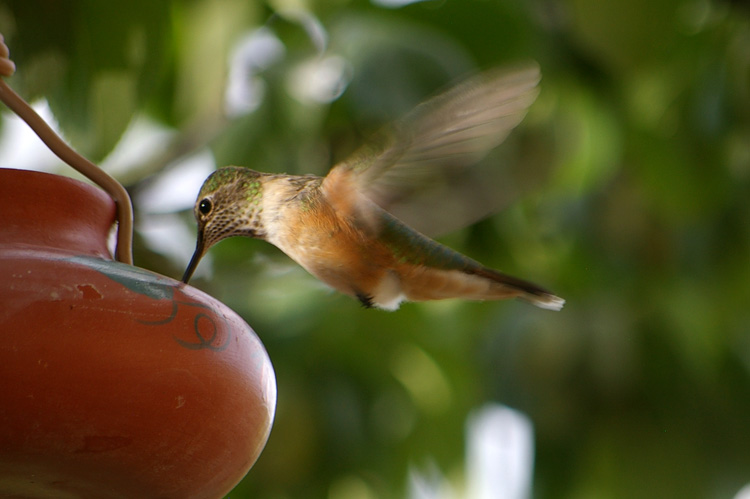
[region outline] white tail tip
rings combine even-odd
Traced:
[[[557,296],[550,294],[537,295],[533,294],[527,294],[521,297],[521,298],[529,302],[538,307],[549,310],[558,311],[562,309],[565,303],[565,300]]]

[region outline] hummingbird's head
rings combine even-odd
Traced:
[[[196,249],[181,281],[187,283],[205,252],[214,244],[229,237],[236,236],[256,237],[263,238],[265,233],[260,216],[262,209],[263,174],[247,168],[231,166],[219,169],[208,177],[201,188],[194,207],[194,212],[198,225]]]

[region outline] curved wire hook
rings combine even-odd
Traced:
[[[116,203],[118,227],[115,257],[118,261],[131,265],[133,264],[132,250],[133,230],[133,209],[130,197],[124,187],[115,179],[96,165],[76,152],[61,139],[33,109],[0,78],[0,100],[25,121],[51,151],[67,164],[85,176],[104,190]],[[9,78],[15,71],[15,65],[9,58],[9,50],[0,33],[0,76]]]

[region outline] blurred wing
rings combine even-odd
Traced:
[[[332,193],[344,178],[349,189],[366,196],[387,211],[414,192],[436,184],[446,184],[444,173],[452,171],[455,179],[459,178],[454,169],[475,163],[503,141],[510,132],[523,118],[528,108],[538,95],[537,85],[540,79],[539,67],[534,64],[514,69],[497,69],[480,74],[421,104],[399,121],[383,129],[345,161],[335,166],[327,176],[323,186]],[[479,181],[466,179],[463,186],[453,184],[456,189],[471,190],[479,185]]]

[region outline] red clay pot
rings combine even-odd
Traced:
[[[174,280],[111,260],[106,241],[114,220],[114,203],[100,190],[68,178],[35,172],[0,169],[0,448],[0,497],[169,498],[221,498],[248,472],[264,446],[272,425],[276,396],[275,376],[265,349],[250,327],[237,315],[212,297]]]

